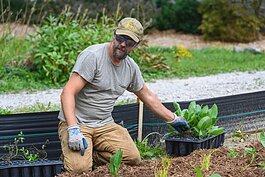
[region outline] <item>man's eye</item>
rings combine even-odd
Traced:
[[[123,37],[119,36],[118,36],[115,38],[119,41],[123,41]]]
[[[127,41],[128,46],[132,46],[136,43],[134,41],[130,40]]]

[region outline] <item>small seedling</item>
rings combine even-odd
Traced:
[[[121,149],[119,149],[115,154],[111,156],[110,161],[110,172],[111,176],[116,177],[117,177],[117,174],[122,161],[122,155],[123,153]]]
[[[197,175],[197,177],[203,177],[203,174],[201,169],[198,164],[197,166],[196,164],[195,169],[195,171]]]
[[[197,177],[203,177],[203,173],[200,167],[198,166],[200,165],[196,165],[195,167],[195,171],[197,175]],[[223,177],[219,174],[213,174],[208,177]]]
[[[241,142],[245,142],[249,135],[243,131],[243,124],[244,124],[242,120],[240,123],[240,128],[237,130],[233,132],[232,133],[232,139],[233,141],[237,141],[239,140]]]
[[[243,153],[247,156],[245,157],[251,157],[249,158],[254,159],[255,158],[257,154],[257,150],[254,148],[245,148],[245,152]]]
[[[236,149],[232,148],[230,149],[229,150],[229,151],[227,155],[228,157],[232,157],[234,159],[238,157],[239,157],[239,153],[234,150]]]
[[[168,177],[168,171],[171,164],[171,161],[169,157],[165,156],[163,157],[162,158],[162,169],[159,170],[155,172],[155,177]]]

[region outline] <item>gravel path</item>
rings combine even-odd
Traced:
[[[238,72],[226,74],[221,74],[203,77],[194,77],[185,79],[181,79],[175,78],[176,79],[157,80],[151,83],[147,83],[148,87],[155,93],[162,102],[185,101],[201,99],[231,95],[246,93],[265,90],[265,71],[258,72]],[[31,93],[24,92],[16,94],[0,94],[0,108],[4,108],[13,109],[21,107],[30,106],[35,104],[40,103],[47,105],[50,103],[54,105],[60,105],[60,94],[63,89],[50,89],[52,90],[42,91]],[[136,100],[135,95],[131,93],[126,91],[117,101],[127,101]]]

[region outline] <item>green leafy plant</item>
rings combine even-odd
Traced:
[[[196,138],[202,138],[209,137],[215,135],[219,135],[224,132],[224,128],[222,127],[215,126],[216,120],[217,122],[218,109],[216,104],[214,104],[210,109],[207,105],[203,106],[199,105],[194,101],[189,104],[189,105],[188,109],[184,109],[182,110],[180,106],[177,102],[174,102],[173,105],[175,109],[175,113],[177,116],[181,116],[185,118],[191,129],[192,136]]]
[[[117,174],[122,161],[122,155],[123,153],[121,149],[119,149],[115,154],[111,156],[110,161],[110,172],[111,176],[117,177]]]
[[[162,169],[159,169],[159,170],[155,172],[155,177],[168,177],[168,171],[171,164],[171,161],[169,157],[167,156],[163,156],[162,159]]]
[[[135,142],[136,146],[138,149],[140,153],[141,158],[144,159],[152,159],[164,156],[166,153],[163,149],[157,146],[158,147],[152,147],[148,144],[148,140],[149,139],[145,138],[141,141],[137,140]]]
[[[4,149],[8,151],[8,153],[0,157],[1,160],[11,163],[13,160],[17,160],[36,161],[41,159],[45,159],[47,156],[47,154],[45,150],[44,150],[48,141],[48,139],[45,144],[42,145],[41,150],[37,148],[34,146],[27,148],[21,145],[21,143],[24,143],[24,139],[25,140],[23,132],[21,132],[17,135],[19,136],[15,138],[14,139],[13,143],[9,144],[3,146]]]

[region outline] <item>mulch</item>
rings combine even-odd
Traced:
[[[201,167],[203,158],[211,153],[210,163],[208,171],[204,169],[202,171],[204,175],[208,177],[213,174],[218,174],[224,177],[265,177],[265,169],[264,169],[256,164],[265,163],[265,148],[258,142],[253,145],[247,146],[250,148],[254,148],[257,150],[256,157],[252,159],[249,155],[245,154],[245,150],[243,147],[234,150],[241,156],[234,158],[227,156],[229,149],[225,147],[223,147],[216,149],[209,149],[199,150],[193,151],[190,155],[182,157],[174,157],[170,158],[171,162],[171,165],[168,171],[168,176],[177,177],[196,177],[195,166],[197,165]],[[118,176],[127,177],[155,177],[155,173],[162,167],[161,159],[157,159],[153,160],[143,160],[140,165],[136,166],[130,166],[125,164],[121,164],[118,174]],[[109,164],[106,165],[97,168],[89,174],[72,174],[65,172],[59,175],[58,177],[111,177],[109,170]]]

